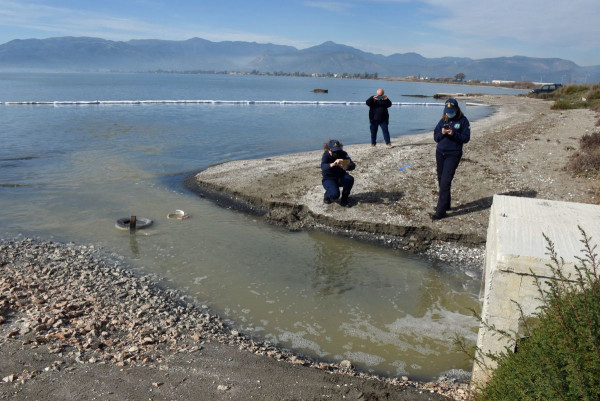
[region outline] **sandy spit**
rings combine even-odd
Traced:
[[[264,216],[267,221],[294,229],[315,228],[375,241],[384,244],[422,252],[441,243],[460,248],[464,246],[481,248],[485,241],[492,196],[498,194],[598,204],[599,183],[594,180],[573,177],[564,167],[570,156],[578,147],[579,137],[600,130],[595,126],[596,114],[589,110],[553,111],[550,102],[513,95],[482,95],[467,100],[491,105],[494,114],[471,124],[471,141],[465,145],[463,157],[453,182],[453,209],[447,218],[440,221],[431,221],[430,216],[437,201],[438,188],[435,170],[435,145],[432,132],[392,138],[393,148],[388,150],[381,143],[373,149],[368,143],[344,147],[358,165],[353,173],[355,183],[350,199],[351,208],[343,208],[337,203],[326,205],[321,201],[324,191],[321,185],[320,160],[323,145],[316,142],[314,151],[259,159],[233,161],[213,166],[195,175],[187,184],[202,195],[216,200],[220,203]],[[365,129],[365,143],[370,136]],[[391,116],[391,124],[399,124]],[[438,121],[431,121],[432,129]]]

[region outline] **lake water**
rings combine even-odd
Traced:
[[[453,349],[452,340],[455,332],[475,341],[477,323],[467,308],[478,308],[479,277],[415,256],[317,232],[292,233],[266,224],[250,216],[220,208],[188,192],[181,183],[187,174],[223,161],[318,149],[328,137],[336,137],[347,144],[369,142],[367,106],[170,104],[68,106],[0,106],[0,232],[4,236],[22,234],[100,245],[127,257],[134,266],[157,274],[201,301],[245,333],[329,362],[348,358],[361,369],[384,375],[406,374],[426,380],[452,368],[471,369],[463,355]],[[509,90],[379,81],[245,76],[156,74],[0,74],[0,101],[133,100],[166,99],[363,101],[382,85],[392,101],[423,101],[401,95],[453,92],[517,93]],[[391,110],[390,132],[394,136],[431,130],[441,115],[442,107],[394,106]],[[114,227],[116,219],[134,214],[154,219],[154,225],[132,237]],[[486,116],[488,109],[468,106],[464,113],[472,120]],[[166,215],[179,208],[192,216],[185,221],[167,220]],[[313,88],[328,88],[329,94],[312,94]]]

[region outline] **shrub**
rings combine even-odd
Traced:
[[[555,90],[556,94],[561,95],[571,95],[575,94],[579,92],[586,92],[589,88],[589,86],[583,85],[576,85],[572,84],[561,88],[556,91]]]
[[[522,320],[529,336],[526,340],[518,342],[518,352],[514,353],[509,351],[495,356],[498,365],[490,380],[476,397],[480,401],[511,400],[518,401],[551,400],[597,400],[600,393],[600,284],[598,276],[600,269],[599,261],[595,252],[595,246],[591,246],[591,240],[580,227],[584,245],[583,256],[576,267],[576,277],[566,277],[563,270],[564,261],[557,256],[552,242],[546,237],[548,253],[553,263],[549,264],[552,274],[547,287],[543,287],[538,276],[536,280],[542,305],[537,314],[537,325],[532,329],[522,315]]]
[[[580,146],[582,149],[589,148],[600,148],[600,133],[594,133],[590,134],[587,134],[580,138]]]
[[[578,175],[582,175],[588,177],[600,177],[600,133],[597,132],[581,137],[579,145],[580,149],[572,155],[567,165],[567,169]]]
[[[576,102],[571,102],[564,100],[558,100],[552,105],[551,109],[556,110],[565,110],[582,108],[587,106],[587,102],[578,101]]]
[[[600,99],[600,89],[593,89],[588,92],[587,97],[586,95],[587,100],[595,100]]]

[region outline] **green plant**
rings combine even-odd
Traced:
[[[564,259],[558,257],[553,243],[546,237],[548,254],[552,262],[548,265],[551,270],[551,278],[543,281],[540,277],[535,276],[541,306],[536,314],[536,324],[532,327],[521,311],[521,320],[526,337],[517,342],[519,352],[509,350],[499,355],[487,355],[498,363],[489,381],[475,396],[478,401],[512,400],[516,401],[553,400],[598,400],[600,393],[600,284],[599,279],[600,267],[595,245],[591,246],[591,238],[579,227],[582,236],[583,254],[575,267],[575,277],[566,276]],[[513,341],[517,341],[517,333],[498,332],[499,335],[511,337]]]
[[[589,103],[588,102],[580,101],[576,101],[574,102],[566,100],[558,100],[552,105],[551,109],[556,110],[563,110],[576,109],[583,108],[587,107]]]
[[[570,95],[587,91],[589,88],[589,86],[583,85],[578,85],[572,84],[561,88],[557,90],[557,94],[566,95]]]

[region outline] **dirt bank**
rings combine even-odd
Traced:
[[[234,161],[214,166],[195,175],[194,187],[205,195],[265,215],[267,221],[294,229],[312,227],[368,235],[374,238],[389,236],[402,247],[422,251],[433,241],[446,241],[469,245],[482,245],[485,240],[490,206],[494,193],[588,203],[599,203],[595,193],[598,183],[584,178],[574,178],[563,168],[569,156],[578,146],[578,140],[584,134],[599,130],[595,125],[595,113],[589,110],[550,111],[551,102],[508,95],[483,95],[471,100],[491,105],[495,113],[489,117],[472,123],[471,141],[464,147],[464,154],[453,183],[453,209],[445,220],[431,221],[429,216],[437,201],[438,188],[435,167],[435,146],[432,133],[393,138],[394,147],[388,150],[380,144],[374,149],[369,144],[353,145],[344,148],[358,165],[354,175],[355,183],[350,199],[351,208],[342,208],[338,203],[324,205],[320,170],[321,144],[315,144],[315,151],[253,160]],[[432,128],[438,121],[431,121]]]

